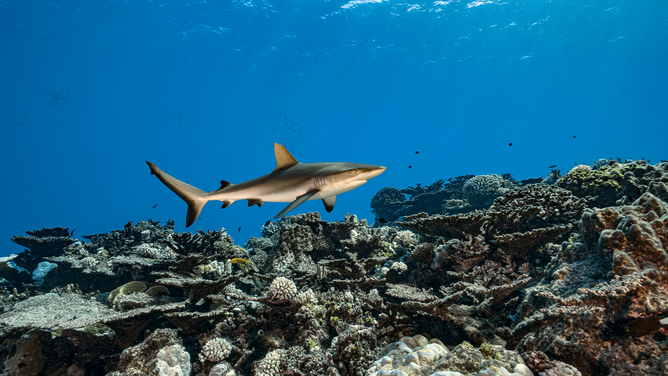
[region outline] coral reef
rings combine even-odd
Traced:
[[[555,170],[541,184],[528,179],[518,182],[508,174],[460,177],[402,189],[385,188],[371,201],[377,219],[373,226],[349,213],[342,221],[324,222],[318,213],[297,214],[263,225],[261,237],[252,238],[241,248],[225,230],[177,234],[171,222],[164,226],[151,220],[128,224],[121,230],[76,239],[67,228],[32,231],[13,240],[27,248],[25,252],[0,259],[0,351],[5,375],[144,375],[277,376],[282,375],[397,376],[662,375],[668,375],[668,326],[662,320],[668,313],[668,215],[667,162],[652,166],[643,161],[603,161],[573,170],[564,176]]]
[[[569,190],[579,197],[589,197],[593,198],[591,206],[600,208],[632,201],[640,197],[643,193],[650,192],[664,200],[668,200],[668,190],[666,184],[668,184],[668,164],[662,163],[653,166],[643,160],[620,163],[611,159],[604,165],[597,162],[594,169],[586,165],[580,165],[573,168],[562,178],[557,181],[557,185]]]
[[[498,197],[502,196],[508,189],[512,187],[512,182],[505,180],[502,176],[494,174],[482,175],[476,176],[468,180],[467,181],[462,188],[462,195],[465,200],[467,200],[474,209],[484,209],[489,207],[494,201]]]
[[[400,217],[424,212],[430,214],[457,214],[472,211],[473,207],[463,199],[463,188],[469,179],[474,178],[474,175],[465,175],[447,179],[447,183],[442,179],[435,182],[428,186],[424,187],[418,182],[415,187],[411,186],[402,190],[392,187],[383,188],[372,198],[371,207],[377,223],[397,221]],[[410,196],[407,200],[406,195]]]

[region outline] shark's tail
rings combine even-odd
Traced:
[[[161,170],[151,162],[146,161],[151,170],[151,174],[153,174],[169,188],[180,197],[188,204],[188,208],[186,222],[186,227],[190,227],[198,217],[203,207],[209,200],[204,196],[207,192],[190,185],[175,178],[167,174]]]

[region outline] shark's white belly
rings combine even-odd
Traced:
[[[299,197],[314,189],[320,190],[308,200],[314,200],[334,196],[354,189],[366,183],[366,180],[361,180],[346,184],[331,184],[331,180],[326,184],[318,186],[312,179],[301,183],[290,186],[287,190],[285,186],[279,184],[271,186],[267,184],[258,184],[248,188],[239,190],[232,186],[228,189],[213,193],[208,196],[209,200],[228,201],[255,199],[265,202],[293,202]]]
[[[327,197],[335,196],[339,194],[344,193],[351,190],[356,188],[366,183],[366,180],[360,180],[351,183],[338,185],[338,186],[329,185],[322,187],[320,192],[314,195],[310,200],[326,198]]]

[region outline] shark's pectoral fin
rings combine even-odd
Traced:
[[[260,199],[248,199],[248,206],[250,207],[257,204],[260,208],[263,204],[265,202]]]
[[[304,195],[297,197],[295,201],[291,202],[290,204],[274,217],[274,219],[276,219],[286,214],[294,209],[311,198],[314,195],[320,191],[316,190],[311,190],[304,194]]]
[[[331,212],[334,208],[336,201],[336,195],[328,197],[322,199],[323,202],[325,206],[325,208],[327,212]]]

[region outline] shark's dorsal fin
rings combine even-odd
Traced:
[[[278,143],[275,143],[275,154],[277,165],[275,170],[284,169],[295,165],[299,163],[290,153],[285,147]]]

